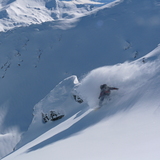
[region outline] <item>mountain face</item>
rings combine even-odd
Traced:
[[[102,120],[113,116],[113,122],[116,118],[116,112],[120,113],[133,107],[138,115],[138,120],[134,122],[134,116],[133,112],[129,112],[132,118],[128,120],[136,125],[141,119],[141,115],[142,111],[136,110],[139,106],[151,106],[153,103],[153,110],[158,110],[159,99],[158,83],[159,71],[159,47],[157,47],[160,41],[160,2],[157,0],[129,0],[119,1],[102,6],[103,1],[99,2],[85,1],[18,0],[14,1],[6,1],[1,1],[0,20],[1,27],[0,40],[0,85],[1,91],[0,104],[0,137],[1,145],[0,156],[2,157],[11,152],[18,142],[17,148],[21,147],[29,142],[33,141],[25,150],[36,150],[53,142],[64,139],[75,133],[79,133]],[[98,104],[99,84],[106,83],[120,88],[119,92],[113,94],[114,103],[109,104],[109,112],[103,109],[98,114],[89,112]],[[53,108],[59,108],[65,112],[65,118],[53,125],[50,123],[44,127],[40,120],[42,111],[47,112]],[[72,91],[75,90],[85,100],[82,105],[77,104],[72,98]],[[124,120],[118,124],[123,128],[127,119],[127,114],[124,114]],[[44,138],[38,142],[34,142],[33,140],[42,134],[45,134]],[[156,116],[155,122],[152,128],[156,133],[156,138],[159,132],[153,127],[156,127],[158,118]],[[56,136],[56,132],[59,136],[45,142],[44,139],[48,139],[52,136],[52,130]],[[144,120],[139,127],[143,128],[147,124],[143,115]],[[59,125],[63,126],[57,132],[56,128]],[[151,119],[147,120],[150,125],[150,120],[154,117],[152,113]],[[146,110],[146,116],[151,115]],[[153,138],[151,133],[147,138]],[[92,132],[89,129],[86,135]],[[110,109],[114,105],[114,110]],[[93,116],[98,116],[95,120]],[[37,144],[43,142],[41,146]],[[90,124],[85,125],[86,121]],[[117,129],[118,123],[114,129]],[[66,146],[68,140],[63,146]],[[7,157],[13,160],[13,157]],[[142,108],[143,111],[147,108]],[[124,131],[129,131],[125,128]],[[121,132],[122,136],[125,133]],[[62,121],[65,125],[61,124]],[[67,126],[68,130],[64,127]],[[51,132],[47,134],[47,131]],[[144,92],[146,93],[143,97]]]
[[[66,20],[83,16],[93,10],[98,6],[103,5],[103,3],[91,1],[72,1],[48,0],[1,0],[0,9],[0,21],[1,25],[0,27],[0,31],[6,31],[15,28],[15,27],[28,26],[32,24],[40,24],[44,22],[62,20]]]

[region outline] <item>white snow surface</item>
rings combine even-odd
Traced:
[[[160,155],[159,151],[160,145],[160,128],[159,124],[160,118],[160,87],[159,83],[160,73],[160,12],[159,14],[160,4],[159,0],[127,0],[119,1],[106,5],[102,5],[106,1],[57,1],[53,4],[67,4],[77,6],[79,3],[87,5],[94,4],[95,9],[86,12],[80,12],[71,7],[68,12],[80,15],[69,18],[58,18],[56,21],[52,19],[48,19],[48,14],[56,10],[49,8],[55,1],[39,0],[20,1],[22,0],[1,1],[1,9],[5,15],[12,15],[14,20],[18,25],[9,27],[1,21],[2,30],[7,30],[0,34],[0,53],[1,57],[0,62],[0,85],[1,89],[0,106],[0,158],[3,160],[40,160],[45,158],[49,160],[55,159],[58,160],[86,160],[90,159],[95,160],[144,160],[160,160]],[[119,88],[119,90],[112,91],[110,101],[106,101],[102,108],[95,110],[98,106],[100,89],[100,85],[106,83],[110,86]],[[51,110],[55,110],[65,115],[62,119],[52,122],[42,123],[41,112],[47,113]],[[37,24],[30,25],[28,17],[33,15],[38,17]],[[81,105],[73,99],[73,94],[79,95],[84,101]],[[25,16],[27,20],[25,25],[20,22]],[[6,23],[9,19],[2,16]],[[21,27],[8,30],[15,27]]]
[[[102,6],[107,3],[112,2],[112,0],[103,1],[103,2],[99,1],[83,0],[69,0],[65,1],[57,0],[1,0],[0,3],[0,31],[6,31],[12,29],[16,27],[27,26],[33,24],[40,24],[44,22],[52,21],[69,19],[73,19],[84,16],[93,10],[100,6]]]
[[[160,155],[159,150],[160,145],[159,136],[160,129],[159,124],[160,116],[159,83],[160,73],[159,75],[160,65],[160,47],[159,47],[153,51],[148,58],[154,58],[151,56],[157,53],[157,59],[155,60],[144,63],[140,60],[130,63],[127,62],[123,64],[99,68],[92,71],[79,83],[77,83],[77,78],[74,76],[67,78],[58,85],[43,99],[34,107],[34,118],[27,132],[24,136],[18,147],[19,149],[4,159],[5,160],[35,159],[40,160],[44,158],[43,156],[50,160],[54,158],[59,160],[66,159],[85,159],[83,160],[92,159],[96,160],[100,159],[104,160],[108,158],[115,160],[122,159],[126,160],[145,159],[149,160],[152,159],[158,160]],[[98,86],[102,83],[107,83],[111,85],[116,85],[121,89],[117,92],[114,92],[111,97],[112,99],[99,110],[93,110],[96,106],[98,101],[97,96],[99,90]],[[52,109],[65,110],[66,117],[56,122],[50,122],[46,124],[43,124],[41,118],[41,112],[46,112]],[[76,104],[71,97],[71,89],[74,85],[79,94],[82,95],[85,100],[85,104],[81,105]],[[107,73],[112,71],[112,74]]]

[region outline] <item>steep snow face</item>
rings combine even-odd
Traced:
[[[60,83],[43,99],[35,106],[34,118],[28,131],[20,143],[24,144],[29,140],[30,142],[2,160],[25,160],[34,158],[40,160],[44,159],[44,154],[47,159],[52,160],[54,153],[54,158],[59,160],[63,159],[80,160],[86,160],[90,159],[99,160],[111,159],[115,160],[122,159],[126,160],[130,159],[132,160],[151,159],[158,160],[160,155],[159,151],[160,143],[159,137],[160,129],[159,125],[160,115],[160,98],[159,100],[160,92],[159,80],[160,74],[160,46],[147,55],[145,57],[145,63],[142,61],[144,57],[134,62],[118,65],[108,66],[91,71],[79,84],[77,78],[73,76],[66,79]],[[100,110],[94,111],[93,108],[97,101],[97,96],[99,92],[99,84],[107,82],[110,85],[115,85],[119,87],[119,90],[111,93],[111,101],[107,102]],[[46,125],[41,123],[40,112],[54,109],[54,106],[64,107],[66,115],[63,119],[54,123],[49,121]],[[79,94],[86,100],[83,105],[76,105],[70,95],[72,89],[76,89]],[[37,137],[35,140],[33,136]]]
[[[120,96],[128,95],[131,92],[133,92],[144,85],[148,80],[148,79],[152,78],[159,69],[159,61],[155,61],[157,62],[145,63],[141,62],[135,63],[131,63],[125,62],[127,63],[112,66],[108,66],[96,69],[91,72],[82,80],[81,84],[78,89],[79,92],[88,103],[90,107],[94,108],[97,106],[98,108],[98,102],[99,92],[97,92],[101,89],[98,87],[102,84],[107,84],[108,86],[121,88],[118,92],[119,93],[117,96],[116,92],[118,91],[112,91],[113,93],[112,97],[113,101],[120,98]]]
[[[0,31],[5,31],[11,29],[15,27],[26,26],[33,24],[39,24],[44,22],[51,21],[69,19],[81,17],[93,10],[93,9],[99,7],[95,5],[103,5],[103,3],[87,0],[86,2],[85,0],[79,1],[74,1],[70,0],[70,1],[49,0],[11,0],[13,1],[2,0],[0,3]]]
[[[66,116],[62,119],[64,120],[68,119],[71,116],[76,113],[81,109],[79,104],[74,100],[73,95],[74,94],[76,94],[74,90],[74,87],[79,84],[78,80],[76,76],[72,76],[65,79],[57,85],[54,89],[50,91],[50,93],[46,96],[38,103],[34,106],[34,110],[33,114],[34,116],[31,124],[26,134],[24,134],[22,139],[20,143],[15,147],[18,148],[29,142],[42,134],[54,126],[58,125],[61,121],[62,122],[61,120],[56,122],[51,123],[49,122],[45,124],[44,123],[42,119],[42,113],[44,113],[48,115],[49,118],[50,116],[50,111],[56,111],[56,113],[59,113],[64,115]],[[45,125],[46,127],[43,126]],[[31,134],[34,133],[36,134]]]
[[[117,92],[123,94],[122,91],[128,93],[123,85],[127,84],[127,89],[133,86],[136,88],[144,82],[143,76],[150,77],[145,67],[151,68],[155,66],[150,63],[143,65],[143,59],[138,63],[132,65],[126,61],[132,61],[144,56],[157,46],[160,42],[159,11],[160,7],[158,1],[141,1],[135,0],[133,1],[127,0],[113,5],[105,6],[99,11],[75,21],[64,20],[44,23],[40,25],[32,25],[28,27],[16,29],[0,34],[0,53],[1,57],[0,62],[0,86],[1,90],[0,103],[1,112],[7,116],[0,118],[1,124],[1,128],[0,135],[6,135],[10,132],[12,136],[19,131],[18,137],[16,138],[17,142],[14,141],[14,145],[18,142],[20,133],[25,132],[30,124],[33,118],[32,114],[34,105],[47,95],[49,91],[53,89],[60,81],[72,75],[76,75],[82,79],[82,76],[93,70],[82,82],[89,85],[84,85],[79,88],[82,95],[86,100],[90,107],[96,106],[98,102],[99,87],[100,83],[105,83],[122,88]],[[26,3],[31,1],[2,1],[9,5],[20,3]],[[146,55],[147,60],[157,60],[157,54],[153,56]],[[130,98],[123,99],[127,104],[123,103],[123,106],[128,105]],[[34,1],[34,3],[39,3],[39,10],[44,1]],[[143,69],[146,71],[146,75],[139,72],[139,67]],[[10,147],[10,137],[7,142],[7,135],[5,141]],[[97,82],[92,83],[92,75]],[[89,87],[85,92],[83,86]],[[113,92],[113,95],[118,98],[116,92]],[[143,81],[139,80],[140,83],[136,82],[139,77]],[[98,69],[92,70],[103,66],[108,66]],[[135,72],[132,76],[132,68]],[[47,4],[48,8],[52,4]],[[133,80],[135,75],[136,81]],[[107,75],[111,75],[109,79]],[[126,81],[128,77],[130,81]],[[9,152],[7,148],[7,152],[3,156]],[[99,75],[99,78],[94,75]],[[131,84],[132,81],[135,85]],[[105,76],[102,73],[106,74]]]

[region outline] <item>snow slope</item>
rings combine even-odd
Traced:
[[[59,146],[59,140],[64,140],[60,147],[69,152],[65,147],[70,142],[74,147],[79,138],[83,144],[88,136],[100,127],[100,131],[95,133],[99,137],[103,137],[100,141],[99,146],[103,145],[113,149],[116,145],[116,141],[120,137],[115,133],[114,140],[112,136],[115,130],[123,135],[128,132],[129,137],[133,137],[138,128],[136,124],[142,122],[138,127],[142,129],[137,134],[137,138],[141,137],[148,128],[150,128],[150,132],[141,142],[143,157],[150,148],[148,147],[144,148],[144,141],[150,138],[153,143],[146,143],[154,149],[155,155],[158,158],[158,151],[155,149],[159,143],[155,143],[159,130],[157,126],[159,111],[159,102],[158,98],[159,94],[158,90],[159,48],[156,48],[159,43],[160,32],[159,5],[159,1],[135,0],[125,0],[115,4],[104,6],[99,10],[91,12],[82,18],[71,20],[63,20],[52,22],[48,22],[27,27],[20,27],[0,34],[0,52],[1,56],[0,63],[1,68],[0,73],[1,77],[0,82],[1,91],[0,104],[1,113],[0,118],[1,123],[0,128],[0,142],[1,140],[0,153],[1,157],[11,152],[13,147],[21,140],[16,148],[19,148],[25,144],[28,144],[7,158],[14,159],[14,154],[24,153],[27,150],[36,152],[31,152],[25,156],[31,156],[38,151],[44,154],[50,151],[54,142]],[[117,92],[113,92],[113,100],[107,106],[96,112],[91,112],[91,108],[96,106],[98,102],[99,85],[105,82],[121,89]],[[45,127],[40,120],[40,110],[49,111],[53,106],[60,107],[64,112],[66,116],[62,119],[54,123],[48,123]],[[117,153],[123,151],[123,156],[130,155],[124,153],[125,149],[132,153],[138,151],[130,148],[139,145],[138,140],[133,138],[130,145],[128,144],[129,138],[125,140],[127,144]],[[80,95],[84,98],[85,102],[82,106],[74,102],[71,95],[74,85]],[[54,90],[49,93],[61,80],[59,93],[57,91],[56,100],[59,94],[59,99],[55,101],[55,92]],[[106,137],[108,129],[101,135],[101,130],[106,122],[109,126],[110,134]],[[67,88],[65,94],[60,88],[61,83]],[[90,143],[86,144],[86,148],[90,148],[92,141],[96,143],[91,136]],[[87,151],[92,152],[86,149],[83,158],[88,158]],[[76,77],[71,75],[76,75],[81,83],[77,89],[78,81]],[[82,143],[75,152],[76,157],[78,150],[82,147]],[[85,73],[92,72],[83,79]],[[145,56],[146,63],[143,62],[142,56]],[[133,123],[133,128],[127,129]],[[48,150],[41,151],[46,146]],[[155,50],[148,55],[146,54],[155,49]],[[33,110],[34,106],[34,117],[32,116]],[[102,152],[99,150],[97,156]],[[149,127],[144,128],[148,123]],[[110,136],[110,143],[107,143]],[[137,144],[132,145],[136,140]],[[12,143],[11,149],[8,147]],[[58,149],[58,147],[54,147],[54,150]],[[14,139],[11,143],[10,138]],[[49,150],[48,145],[52,146]],[[134,118],[137,112],[137,116],[134,120]],[[105,123],[96,123],[101,121]],[[115,121],[118,121],[114,127]],[[39,101],[44,97],[43,101]],[[80,135],[75,139],[76,135]],[[155,134],[155,138],[151,137]],[[153,155],[152,151],[149,155]],[[148,108],[153,105],[153,108]],[[86,134],[79,134],[86,132]],[[138,59],[138,61],[132,62]]]
[[[160,144],[159,137],[160,129],[159,125],[160,115],[159,84],[160,70],[160,47],[157,47],[156,49],[147,55],[146,63],[143,63],[141,58],[137,61],[129,63],[125,63],[118,65],[108,66],[96,69],[90,72],[78,85],[77,91],[84,97],[86,97],[86,103],[81,106],[77,106],[70,96],[71,88],[74,88],[74,84],[77,85],[77,78],[74,76],[67,78],[58,85],[41,101],[34,107],[35,111],[33,120],[24,141],[28,140],[30,138],[28,143],[7,157],[2,160],[38,159],[39,160],[46,158],[50,160],[54,158],[58,160],[67,159],[87,160],[88,159],[100,160],[110,159],[115,160],[122,159],[126,160],[130,159],[137,160],[145,159],[149,160],[151,159],[158,160],[160,156],[159,150]],[[93,107],[98,101],[96,96],[99,92],[98,84],[107,83],[118,86],[120,90],[113,93],[111,97],[111,101],[104,105],[100,110],[94,111]],[[50,109],[55,109],[56,105],[65,110],[67,117],[56,122],[50,122],[46,124],[42,124],[41,119],[41,111],[46,111]],[[103,74],[108,72],[108,70],[113,72],[110,74]],[[60,94],[60,98],[56,97]]]

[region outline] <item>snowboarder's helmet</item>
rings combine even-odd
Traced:
[[[103,88],[107,87],[107,84],[104,84],[100,86],[100,89],[104,89]]]

